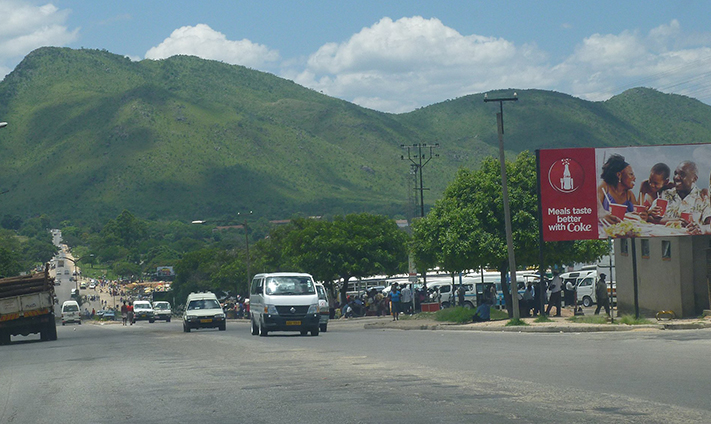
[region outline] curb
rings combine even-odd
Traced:
[[[572,333],[628,331],[643,330],[690,330],[711,328],[711,323],[701,322],[652,324],[648,325],[628,325],[624,324],[592,325],[588,324],[523,326],[489,326],[470,324],[438,323],[428,322],[422,323],[403,321],[402,323],[384,322],[368,323],[364,324],[364,329],[387,329],[410,330],[433,330],[456,331],[480,331],[526,333]]]

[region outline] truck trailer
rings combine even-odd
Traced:
[[[33,333],[39,333],[42,341],[57,340],[57,333],[54,307],[55,303],[54,278],[49,278],[49,265],[46,265],[44,272],[0,279],[0,345],[10,343],[11,336],[16,335],[26,336]]]

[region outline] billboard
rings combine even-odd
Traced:
[[[159,277],[172,277],[176,275],[172,266],[158,266],[156,270],[156,276]]]
[[[640,146],[635,147],[548,149],[538,151],[540,196],[544,241],[578,240],[629,237],[660,237],[711,234],[711,204],[709,198],[709,181],[711,173],[711,144]]]

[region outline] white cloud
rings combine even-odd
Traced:
[[[364,106],[395,112],[408,111],[420,106],[496,87],[518,87],[545,84],[547,80],[545,63],[546,55],[533,45],[517,46],[505,39],[475,35],[465,36],[436,19],[427,19],[417,16],[394,21],[385,17],[372,26],[362,30],[343,43],[328,43],[309,57],[305,69],[285,73],[301,84],[334,96],[344,98]]]
[[[257,68],[279,59],[279,53],[263,45],[254,43],[246,39],[235,41],[228,40],[226,36],[204,24],[199,24],[195,26],[185,26],[177,29],[159,45],[147,50],[145,57],[149,59],[161,59],[176,55],[192,55],[211,60],[217,60],[232,64],[237,64]]]
[[[2,11],[2,25],[0,25],[0,77],[4,77],[19,59],[36,49],[43,46],[64,46],[76,40],[80,29],[69,30],[65,24],[70,12],[68,9],[62,10],[49,3],[41,6],[36,6],[27,2],[15,0],[0,0],[0,11]]]
[[[364,28],[344,42],[325,44],[310,56],[303,67],[290,66],[281,75],[323,93],[351,101],[363,106],[391,112],[402,112],[455,97],[502,88],[531,88],[555,90],[590,100],[605,100],[630,87],[649,86],[682,94],[696,95],[709,101],[711,82],[706,70],[711,65],[710,34],[695,34],[685,37],[680,23],[674,20],[653,29],[646,34],[628,30],[618,34],[594,34],[582,40],[563,62],[551,64],[546,53],[534,45],[516,45],[506,39],[476,35],[463,35],[434,18],[430,19],[415,16],[394,21],[385,17],[370,27]],[[699,74],[707,75],[701,83],[680,89],[675,87],[689,83]]]

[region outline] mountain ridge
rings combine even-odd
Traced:
[[[55,218],[94,222],[114,217],[124,208],[148,219],[226,219],[249,209],[270,220],[295,215],[323,215],[365,211],[409,218],[417,214],[413,177],[400,145],[439,143],[436,157],[424,168],[425,202],[431,206],[460,167],[476,167],[483,157],[497,154],[496,107],[483,103],[483,95],[474,94],[446,101],[399,115],[374,111],[317,92],[271,74],[190,56],[175,56],[164,60],[135,62],[107,51],[45,47],[31,52],[0,84],[0,118],[12,124],[0,132],[0,190],[5,190],[2,213],[30,217],[45,213]],[[711,136],[711,107],[690,98],[640,88],[630,89],[604,102],[589,102],[561,93],[539,90],[517,90],[520,101],[504,106],[507,155],[540,148],[581,147],[707,142]],[[511,94],[512,90],[496,90],[488,95]]]

